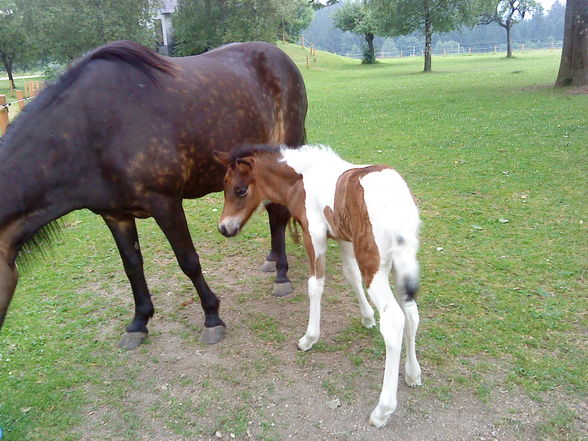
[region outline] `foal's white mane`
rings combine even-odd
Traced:
[[[302,173],[310,168],[314,166],[322,168],[327,168],[334,165],[339,165],[346,162],[336,153],[329,146],[320,144],[321,145],[304,145],[299,148],[295,149],[288,148],[284,146],[281,150],[282,157],[281,162],[284,162],[299,173]]]

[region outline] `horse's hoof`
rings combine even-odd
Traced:
[[[215,344],[219,342],[224,339],[225,335],[226,327],[218,325],[220,326],[209,327],[205,327],[202,332],[199,341],[206,344],[210,345]]]
[[[128,332],[123,335],[121,340],[118,345],[119,349],[130,350],[134,349],[142,344],[149,334],[145,332]]]
[[[273,294],[273,295],[277,297],[281,297],[285,296],[289,294],[293,291],[292,286],[290,282],[282,282],[280,283],[274,283]]]
[[[276,261],[265,260],[261,267],[261,271],[267,273],[276,272],[276,266],[277,268]]]

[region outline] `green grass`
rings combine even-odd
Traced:
[[[421,249],[422,288],[419,294],[421,321],[418,338],[418,353],[425,372],[445,380],[420,391],[443,402],[452,401],[454,385],[469,390],[482,402],[490,401],[495,385],[541,400],[549,393],[580,402],[586,395],[588,357],[586,350],[586,253],[588,134],[588,96],[552,88],[559,62],[559,54],[534,50],[510,59],[494,55],[433,58],[433,73],[421,74],[421,58],[403,58],[366,67],[353,60],[321,53],[309,71],[301,64],[309,99],[307,130],[309,142],[330,144],[348,160],[361,163],[389,163],[405,176],[419,204],[423,222]],[[75,440],[90,402],[121,409],[121,421],[113,427],[114,439],[135,438],[141,433],[140,418],[121,403],[142,367],[129,361],[133,355],[113,350],[113,341],[130,318],[129,293],[114,242],[99,218],[85,211],[68,216],[69,223],[51,258],[23,276],[0,337],[0,424],[7,440]],[[252,267],[261,261],[268,245],[266,219],[254,218],[245,235],[230,242],[214,232],[221,198],[213,196],[185,204],[197,247],[211,251],[202,255],[204,268],[229,256]],[[189,297],[192,289],[173,261],[168,245],[152,221],[141,221],[139,225],[146,266],[155,296],[165,296],[167,280],[178,280],[180,297]],[[299,369],[310,369],[310,355],[293,352],[288,313],[278,318],[252,310],[240,326],[263,344],[292,345],[292,364]],[[355,370],[384,351],[378,331],[362,331],[356,320],[332,341],[321,341],[314,352],[324,360],[335,352],[345,353],[354,338],[367,342],[364,351],[347,355]],[[537,431],[538,439],[581,439],[574,422],[578,415],[563,402],[554,415],[547,415]],[[169,406],[155,403],[153,412],[166,414],[168,430],[180,435],[215,434],[212,428],[195,424],[171,397]],[[216,427],[244,435],[252,409],[236,405],[217,415]],[[329,395],[353,386],[354,378],[333,377],[322,382]],[[211,385],[210,399],[195,403],[190,414],[213,414],[209,404],[218,400]],[[278,439],[269,415],[262,415],[260,439]],[[249,302],[262,302],[262,294],[238,297],[239,308],[245,312]],[[212,272],[206,279],[221,294],[225,282]],[[255,360],[250,369],[259,374],[266,372],[263,360]],[[306,307],[305,303],[284,299],[283,308]],[[302,49],[286,47],[296,61],[303,59]],[[114,288],[121,289],[120,298],[101,294]],[[288,250],[302,261],[303,252],[299,246]],[[199,346],[193,336],[187,351]],[[112,383],[112,372],[125,372]]]

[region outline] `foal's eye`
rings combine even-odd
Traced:
[[[240,198],[244,198],[246,196],[248,188],[247,186],[237,186],[239,187],[235,187],[235,192],[236,196]]]

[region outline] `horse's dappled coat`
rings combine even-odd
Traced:
[[[102,46],[87,54],[62,76],[58,82],[42,91],[0,138],[0,328],[3,322],[17,283],[16,256],[45,225],[74,210],[86,208],[102,216],[115,238],[135,298],[135,315],[121,343],[124,348],[136,347],[147,335],[147,324],[154,310],[144,274],[135,218],[153,217],[168,239],[183,271],[192,281],[199,295],[205,315],[203,341],[213,344],[224,336],[224,324],[219,315],[219,300],[205,282],[184,214],[182,200],[222,190],[225,170],[213,159],[213,150],[230,151],[244,143],[282,143],[295,148],[303,143],[307,99],[301,74],[290,58],[276,47],[266,43],[244,43],[228,45],[198,56],[173,58],[163,57],[133,42],[123,41]],[[268,258],[277,262],[276,290],[282,295],[289,290],[284,240],[284,232],[289,216],[286,208],[272,205],[268,209],[272,234],[272,250]]]

